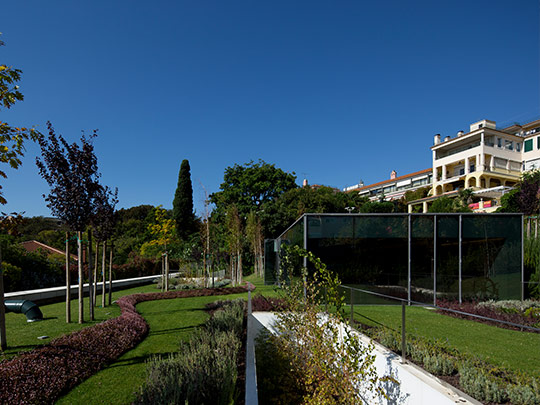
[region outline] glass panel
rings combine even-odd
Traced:
[[[531,151],[533,148],[533,140],[531,139],[524,141],[524,151],[527,152]]]
[[[455,215],[437,215],[437,248],[436,285],[437,299],[454,300],[459,299],[459,216]]]
[[[513,215],[497,216],[492,214],[486,215],[463,216],[463,238],[462,290],[463,298],[479,300],[492,299],[521,299],[521,215]]]
[[[433,303],[433,248],[434,224],[433,216],[421,215],[416,215],[412,217],[411,244],[411,299],[414,301]]]
[[[275,248],[276,244],[276,240],[272,239],[264,241],[264,281],[265,285],[271,285],[275,284],[277,279],[276,276],[277,253]]]

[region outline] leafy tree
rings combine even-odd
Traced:
[[[0,121],[0,162],[8,164],[11,168],[16,169],[22,164],[21,158],[24,154],[25,149],[24,145],[26,141],[39,139],[39,132],[22,127],[12,127],[8,123]],[[18,101],[22,101],[24,98],[17,84],[20,80],[22,71],[4,64],[0,64],[0,110],[3,108],[9,109]],[[0,257],[0,349],[4,350],[7,346],[5,326],[4,291],[1,260]],[[1,192],[2,187],[0,184],[0,204],[6,204],[6,200]],[[3,170],[0,170],[0,177],[6,178],[7,176]],[[0,47],[4,45],[4,42],[0,40]]]
[[[220,191],[210,195],[210,201],[216,205],[217,215],[223,215],[231,204],[235,204],[238,210],[241,219],[245,218],[251,210],[259,211],[264,203],[270,202],[289,190],[297,188],[295,175],[287,173],[271,164],[260,160],[256,164],[252,161],[243,165],[236,164],[232,167],[227,167],[225,171],[223,183],[220,186]]]
[[[355,207],[356,212],[368,201],[366,197],[361,197],[356,193],[347,193],[341,192],[329,187],[320,187],[316,188],[308,187],[302,187],[289,190],[273,200],[264,204],[260,213],[264,236],[268,238],[275,237],[280,234],[300,216],[305,213],[343,213],[347,212],[346,207]]]
[[[167,218],[167,211],[160,205],[154,209],[154,221],[148,225],[148,229],[153,238],[152,240],[146,243],[141,246],[141,254],[144,256],[146,252],[154,246],[158,246],[162,247],[164,262],[164,279],[162,285],[165,291],[168,291],[169,271],[169,265],[167,245],[171,243],[173,240],[175,229],[174,219]]]
[[[96,157],[91,140],[97,136],[96,130],[89,138],[82,134],[80,147],[77,143],[70,144],[60,135],[56,135],[52,125],[49,121],[47,125],[49,133],[47,137],[40,138],[39,143],[41,150],[41,158],[35,158],[40,174],[47,182],[51,189],[50,193],[44,197],[53,215],[59,218],[67,224],[71,230],[77,232],[78,246],[79,292],[79,323],[83,323],[84,319],[83,310],[83,279],[82,246],[82,233],[89,222],[94,211],[94,200],[101,187],[98,182],[99,177]],[[69,272],[66,270],[66,321],[70,322]]]
[[[178,237],[183,240],[186,240],[188,236],[197,230],[193,206],[193,193],[190,172],[190,166],[188,161],[186,159],[182,161],[179,173],[177,187],[173,202],[173,218],[176,223],[176,229]]]
[[[512,189],[501,197],[500,203],[501,205],[497,210],[497,212],[517,213],[521,212],[520,207],[518,200],[519,194],[520,189]]]
[[[128,260],[129,256],[131,252],[139,252],[143,244],[151,240],[151,236],[148,230],[148,226],[153,219],[153,211],[155,207],[151,205],[142,205],[124,209],[117,210],[117,220],[115,230],[113,237],[115,241],[115,254],[114,263],[118,265],[125,264]]]

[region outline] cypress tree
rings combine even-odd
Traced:
[[[188,160],[184,159],[181,164],[179,174],[177,187],[173,202],[173,219],[175,220],[177,233],[180,239],[184,240],[196,230],[195,225],[195,217],[193,211],[193,193],[190,172],[190,166]]]

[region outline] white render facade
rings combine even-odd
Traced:
[[[430,196],[424,199],[415,201],[409,204],[414,205],[422,204],[422,209],[425,213],[430,202],[443,195],[455,196],[460,189],[470,188],[480,201],[470,206],[474,211],[481,212],[496,211],[500,197],[517,184],[523,172],[540,168],[540,119],[523,124],[515,124],[498,130],[495,122],[486,119],[471,124],[467,133],[461,131],[454,137],[445,136],[442,140],[440,134],[435,135],[432,150],[432,167],[430,174],[421,186],[431,186]],[[404,183],[398,180],[408,180],[421,174],[425,176],[426,170],[366,186],[360,185],[349,187],[343,191],[356,191],[373,199],[384,195],[387,200],[401,197],[405,192],[397,189],[403,187]],[[395,185],[395,189],[390,190],[391,185]],[[419,187],[412,187],[412,180],[410,190]],[[412,213],[412,205],[408,209]]]

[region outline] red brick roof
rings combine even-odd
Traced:
[[[359,188],[348,191],[356,191],[358,192],[364,190],[369,189],[383,185],[388,183],[392,183],[401,180],[419,175],[431,173],[433,171],[432,170],[431,168],[427,169],[412,173],[397,177],[393,179],[390,179],[369,185]]]

